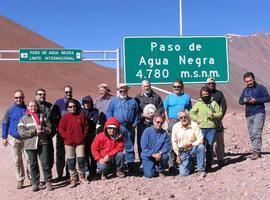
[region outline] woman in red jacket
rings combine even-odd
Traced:
[[[63,116],[60,121],[58,128],[60,135],[63,137],[64,141],[67,161],[70,174],[71,178],[71,183],[70,187],[76,187],[80,180],[81,183],[88,183],[87,179],[85,178],[84,165],[84,157],[85,139],[87,135],[88,131],[88,126],[87,121],[83,114],[84,113],[80,113],[76,103],[73,99],[72,99],[67,102],[66,106],[67,106],[68,113]],[[76,157],[78,164],[78,171],[77,173],[76,166]],[[80,175],[78,180],[78,173]]]
[[[120,133],[119,128],[120,128],[120,124],[118,120],[116,118],[112,117],[105,123],[104,130],[103,132],[96,136],[92,144],[91,148],[94,159],[97,160],[97,165],[98,169],[101,173],[101,179],[106,179],[108,174],[116,169],[116,175],[120,178],[124,178],[125,176],[124,172],[123,171],[125,159],[125,156],[123,152],[124,150],[124,141],[123,137]]]

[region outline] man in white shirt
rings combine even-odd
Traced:
[[[173,149],[177,156],[176,162],[179,163],[179,172],[181,176],[188,176],[190,173],[191,164],[190,159],[192,155],[196,155],[198,173],[200,173],[202,177],[206,177],[205,168],[205,148],[203,144],[204,140],[203,141],[203,136],[197,123],[190,120],[190,118],[187,109],[179,112],[178,116],[180,121],[175,124],[172,129],[172,145]]]

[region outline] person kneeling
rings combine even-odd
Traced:
[[[190,118],[187,110],[179,111],[179,122],[174,125],[172,131],[172,143],[173,149],[177,156],[177,163],[179,163],[179,172],[181,176],[186,176],[190,174],[191,164],[191,159],[193,155],[196,155],[197,167],[198,172],[200,173],[202,177],[206,177],[205,168],[205,148],[203,144],[204,140],[203,141],[203,136],[197,123],[190,120]]]
[[[151,178],[159,175],[161,177],[165,177],[164,172],[165,169],[168,164],[169,156],[168,154],[170,150],[171,146],[170,137],[169,135],[162,127],[163,124],[165,119],[163,115],[157,114],[155,114],[153,122],[153,126],[145,129],[142,135],[141,140],[141,145],[142,151],[141,156],[144,174],[145,177]]]
[[[97,160],[97,167],[99,171],[100,173],[101,171],[101,179],[107,179],[108,174],[116,169],[116,173],[117,177],[122,178],[126,177],[125,176],[123,168],[124,169],[125,156],[123,152],[124,150],[124,139],[119,130],[120,128],[120,124],[118,120],[116,118],[112,117],[106,122],[104,127],[104,131],[96,136],[91,146],[92,154],[95,160]]]

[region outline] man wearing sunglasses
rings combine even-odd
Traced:
[[[73,96],[73,91],[71,86],[67,84],[64,88],[64,98],[58,99],[53,106],[51,113],[52,113],[51,117],[52,127],[52,134],[57,136],[56,137],[56,166],[58,178],[58,181],[61,181],[63,178],[63,172],[65,165],[65,150],[64,141],[63,139],[58,132],[58,126],[62,116],[68,112],[67,110],[67,106],[66,105],[69,100],[73,99],[76,103],[78,109],[82,108],[79,102],[79,101],[72,98]],[[66,178],[69,178],[69,172],[66,165]],[[80,110],[77,111],[80,112]]]
[[[169,157],[169,152],[171,148],[171,140],[169,135],[166,130],[163,129],[162,126],[165,120],[164,116],[157,113],[154,115],[153,126],[150,127],[145,129],[141,138],[141,145],[142,151],[141,156],[144,174],[144,176],[150,178],[158,176],[161,177],[165,177],[164,171],[168,163]]]
[[[35,98],[37,102],[39,107],[39,111],[43,114],[46,121],[46,123],[48,123],[52,124],[52,115],[51,117],[52,104],[46,101],[46,90],[42,88],[40,88],[36,90],[35,94]],[[53,142],[52,137],[53,139],[54,134],[48,134],[47,137],[48,153],[49,157],[49,161],[51,169],[52,169],[54,162],[54,151]]]
[[[218,167],[221,168],[225,165],[224,160],[225,153],[224,155],[225,150],[224,137],[224,129],[223,125],[222,120],[225,115],[227,108],[226,100],[224,95],[221,91],[216,89],[216,83],[214,78],[211,77],[207,79],[207,82],[205,86],[210,89],[210,96],[214,99],[212,100],[216,101],[221,108],[222,110],[222,116],[218,123],[220,125],[217,128],[216,142],[215,149],[216,154],[218,163]]]
[[[184,85],[182,81],[180,80],[175,80],[173,83],[172,87],[173,89],[173,93],[166,96],[164,103],[165,112],[166,120],[168,123],[168,131],[171,137],[172,129],[173,125],[179,121],[178,118],[178,112],[185,109],[190,110],[192,106],[191,99],[190,95],[184,93]],[[170,153],[169,164],[169,169],[170,171],[174,171],[175,167],[175,155],[173,150],[171,149]]]
[[[117,118],[121,125],[120,128],[120,133],[124,135],[125,141],[125,145],[126,161],[128,165],[129,172],[132,174],[136,173],[135,172],[135,165],[134,167],[135,157],[134,147],[135,137],[135,127],[138,125],[139,121],[138,107],[137,103],[135,99],[128,96],[128,92],[129,88],[125,83],[120,83],[118,88],[119,96],[114,98],[110,104],[106,113],[107,120],[113,117]]]
[[[191,166],[191,156],[196,154],[197,165],[197,169],[203,178],[206,176],[205,169],[205,148],[203,144],[204,143],[203,136],[197,123],[190,120],[189,114],[187,110],[179,111],[179,119],[180,121],[176,123],[173,127],[172,132],[172,145],[173,149],[177,156],[176,160],[179,165],[179,174],[182,176],[189,176],[191,169],[195,166]]]
[[[23,162],[23,156],[24,152],[23,147],[23,141],[20,136],[17,129],[17,126],[21,117],[25,115],[26,110],[26,106],[24,100],[24,93],[23,91],[18,89],[14,93],[14,103],[6,112],[3,118],[2,123],[2,134],[3,144],[6,148],[9,143],[11,147],[11,151],[13,159],[13,163],[15,167],[16,176],[17,180],[17,189],[22,189],[25,177],[25,172]],[[27,159],[27,156],[24,157]]]

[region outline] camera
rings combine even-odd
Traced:
[[[249,102],[251,98],[249,97],[245,97],[243,100],[244,104],[245,103]]]

